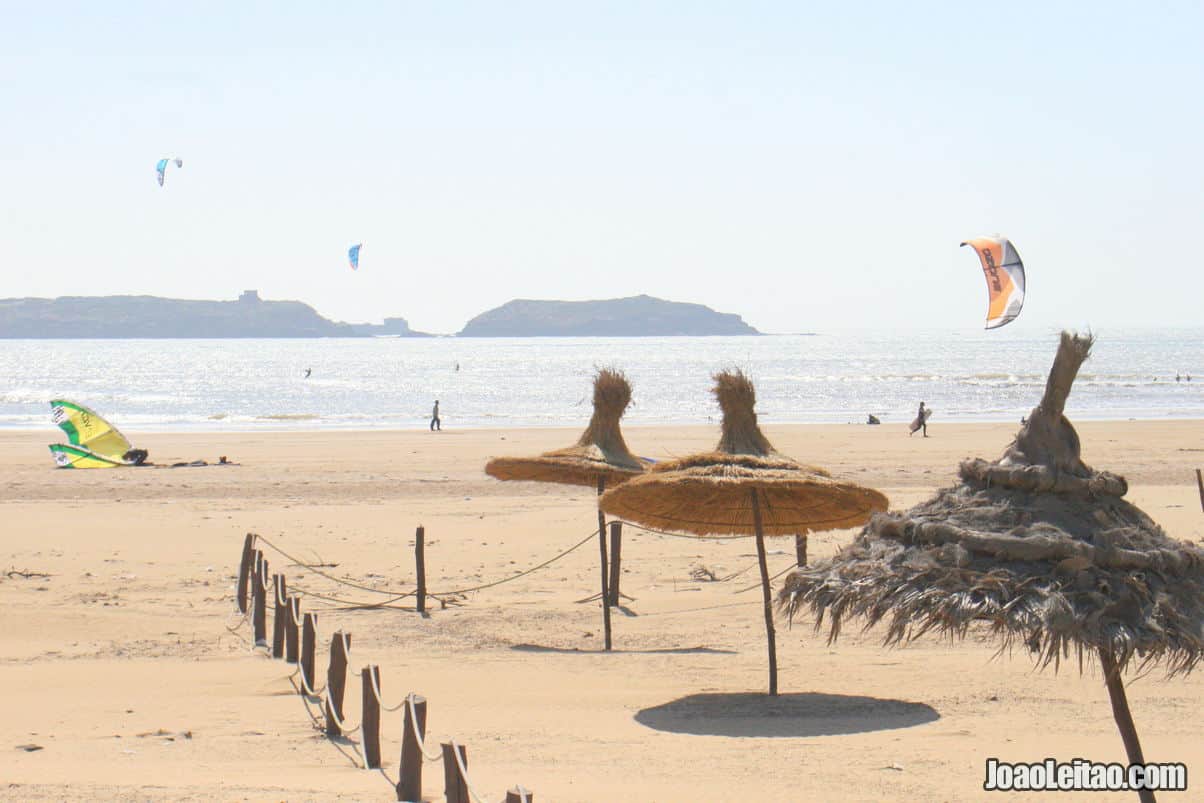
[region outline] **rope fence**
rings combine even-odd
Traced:
[[[383,701],[379,666],[365,665],[360,672],[361,716],[358,724],[350,725],[345,703],[352,634],[339,630],[331,635],[325,682],[319,686],[315,675],[319,611],[349,611],[383,609],[414,611],[426,616],[426,598],[434,598],[443,609],[465,596],[519,580],[558,562],[598,537],[597,529],[549,559],[498,580],[445,591],[429,591],[425,585],[425,528],[418,527],[415,542],[416,588],[408,590],[371,586],[323,571],[322,566],[302,561],[262,536],[248,532],[244,540],[236,589],[238,623],[223,623],[226,630],[242,639],[238,631],[249,622],[254,635],[248,646],[261,654],[296,666],[287,679],[303,702],[312,723],[358,768],[380,771],[393,787],[399,801],[422,800],[422,764],[443,762],[444,792],[447,803],[495,803],[482,796],[470,782],[467,748],[454,739],[441,743],[438,752],[427,746],[427,702],[413,692],[391,707]],[[355,600],[333,593],[323,593],[289,582],[282,571],[272,575],[262,545],[293,565],[342,587],[389,597],[373,601]],[[403,713],[399,780],[390,780],[381,767],[381,714]],[[622,522],[611,522],[612,580],[608,605],[619,605],[617,574]],[[762,603],[746,601],[646,613],[642,616],[668,616]],[[699,537],[627,524],[651,535],[700,540],[732,540],[746,536]],[[514,786],[499,803],[533,801],[533,794],[522,786]],[[805,562],[805,536],[797,536],[798,559],[769,579],[775,580]],[[328,604],[308,613],[301,610],[302,594]],[[757,563],[712,581],[724,584],[749,572]],[[268,609],[271,608],[272,630],[270,641],[267,632]],[[732,592],[738,594],[760,587],[759,583]],[[320,705],[320,714],[314,715],[310,702]],[[353,746],[354,756],[343,749],[344,742]],[[413,606],[397,604],[413,597]]]
[[[491,801],[478,792],[469,775],[467,748],[454,739],[442,743],[438,752],[427,746],[427,700],[412,692],[395,705],[386,705],[382,697],[379,666],[367,665],[361,671],[361,716],[358,724],[350,725],[344,706],[352,639],[351,634],[340,630],[331,635],[325,683],[315,686],[318,615],[312,612],[301,613],[301,598],[289,592],[285,574],[272,575],[273,635],[269,646],[266,633],[269,565],[261,550],[255,550],[256,536],[248,533],[241,558],[236,596],[241,618],[235,626],[223,625],[233,634],[249,621],[254,633],[253,649],[265,648],[261,653],[297,666],[287,679],[302,701],[312,724],[359,768],[379,771],[392,785],[398,801],[423,801],[423,764],[443,762],[444,794],[447,803],[533,803],[535,795],[522,785],[515,785],[499,801]],[[395,783],[382,771],[381,712],[394,713],[400,710],[403,714],[399,774]],[[571,552],[575,547],[527,572],[534,571]],[[321,714],[316,716],[310,706],[311,702],[321,703]],[[344,751],[341,743],[349,743],[355,751],[354,756]]]

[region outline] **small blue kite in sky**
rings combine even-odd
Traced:
[[[359,255],[362,244],[355,244],[349,249],[348,254],[350,266],[353,270],[358,270]]]
[[[165,175],[168,165],[173,162],[177,168],[182,168],[182,159],[178,158],[171,159],[165,158],[159,160],[156,166],[158,184],[162,187],[164,185]]]

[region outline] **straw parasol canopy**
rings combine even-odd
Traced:
[[[535,457],[504,457],[491,459],[484,468],[487,474],[501,480],[520,480],[590,486],[595,487],[601,478],[609,487],[644,472],[644,463],[630,452],[622,436],[619,422],[631,400],[631,387],[623,372],[610,368],[599,369],[595,378],[593,399],[594,409],[589,425],[574,446],[549,452]]]
[[[721,439],[713,451],[656,464],[648,473],[604,494],[601,504],[605,512],[650,527],[700,535],[747,534],[755,535],[762,581],[770,670],[770,695],[777,694],[776,657],[769,582],[764,543],[764,535],[785,535],[856,526],[865,522],[874,511],[886,510],[889,501],[880,492],[833,479],[825,470],[801,464],[776,452],[757,424],[755,390],[750,380],[739,370],[728,370],[715,375],[713,392],[723,413]]]
[[[602,504],[605,512],[651,527],[700,535],[753,534],[756,525],[751,490],[755,489],[763,535],[789,535],[857,526],[865,522],[873,511],[885,510],[889,501],[877,491],[834,479],[826,470],[801,464],[777,452],[759,428],[754,407],[756,399],[753,384],[740,370],[717,373],[713,392],[723,413],[721,439],[713,451],[655,464],[646,475],[604,495]]]
[[[612,368],[601,368],[594,378],[593,413],[588,426],[574,446],[533,457],[504,457],[491,459],[485,466],[486,473],[500,480],[516,480],[591,486],[601,495],[606,488],[623,482],[644,472],[646,464],[630,452],[623,438],[619,423],[631,400],[631,387],[623,372]],[[600,506],[597,512],[601,575],[601,597],[603,613],[605,650],[612,648],[610,609],[611,596],[608,586],[608,563],[605,538],[606,526],[604,514]]]
[[[1099,654],[1116,718],[1132,763],[1142,760],[1119,673],[1135,658],[1142,667],[1161,663],[1170,675],[1189,672],[1204,656],[1204,549],[1171,538],[1142,511],[1122,498],[1128,487],[1123,477],[1090,468],[1081,460],[1079,437],[1062,412],[1078,369],[1089,354],[1093,338],[1063,333],[1043,398],[999,461],[967,460],[960,465],[960,482],[908,511],[876,516],[850,546],[831,560],[791,573],[777,599],[791,617],[806,606],[815,614],[817,630],[828,618],[830,640],[835,640],[848,616],[863,617],[867,628],[885,619],[887,645],[904,643],[931,631],[962,638],[972,623],[985,621],[1002,640],[1004,649],[1022,642],[1045,668],[1076,652],[1081,671],[1084,654]]]

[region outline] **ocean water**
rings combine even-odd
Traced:
[[[869,412],[892,424],[910,421],[921,399],[935,410],[933,421],[1016,421],[1037,403],[1056,348],[1057,331],[854,331],[785,336],[702,338],[656,338],[153,340],[0,340],[0,428],[50,429],[48,400],[61,396],[88,404],[126,430],[404,429],[426,427],[433,400],[439,398],[445,428],[581,426],[590,414],[591,378],[595,366],[619,366],[632,380],[635,401],[624,422],[630,425],[703,424],[719,419],[709,391],[711,372],[730,365],[744,369],[755,382],[763,422],[863,422]],[[1093,357],[1084,365],[1069,402],[1068,413],[1074,419],[1132,419],[1204,418],[1204,327],[1172,330],[1122,329],[1098,331]]]

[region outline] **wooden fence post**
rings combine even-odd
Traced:
[[[398,801],[422,801],[422,766],[424,762],[420,738],[425,739],[426,729],[426,699],[421,696],[409,694],[404,710],[404,726],[399,773],[399,781],[396,788]]]
[[[534,799],[534,794],[524,787],[520,785],[507,791],[506,796],[506,803],[533,803]]]
[[[257,577],[262,566],[263,555],[261,551],[253,551],[250,563],[249,579],[248,584],[248,593],[252,601],[255,589],[254,582]]]
[[[338,722],[344,720],[344,694],[351,635],[337,630],[332,636],[327,677],[327,694],[324,703],[326,718],[326,732],[328,737],[340,736],[342,732]]]
[[[303,622],[300,666],[305,682],[309,689],[314,689],[315,685],[314,671],[315,655],[316,628],[317,616],[313,613],[306,613]]]
[[[362,706],[361,731],[366,769],[377,769],[381,767],[380,732],[380,701],[374,689],[379,688],[379,668],[374,665],[364,666],[361,672],[362,688]]]
[[[610,522],[610,577],[608,587],[610,598],[609,604],[616,607],[620,605],[620,578],[622,527],[622,520]]]
[[[416,573],[417,577],[416,606],[418,614],[425,613],[426,591],[424,542],[425,533],[423,526],[419,526],[416,531],[415,552]]]
[[[1202,474],[1201,469],[1196,469],[1196,474],[1200,497],[1202,511],[1204,511],[1204,474]]]
[[[254,557],[255,534],[247,533],[244,542],[240,563],[237,587],[237,599],[239,611],[245,614],[248,610],[248,583]]]
[[[442,747],[446,803],[471,803],[466,781],[462,775],[457,764],[455,751],[459,753],[459,757],[466,771],[468,764],[465,746],[449,743],[442,743]]]
[[[257,570],[251,577],[252,593],[252,604],[253,638],[255,647],[267,646],[266,623],[266,596],[267,590],[265,577],[263,571],[267,566],[267,562],[260,559],[257,563]]]
[[[807,534],[795,534],[796,559],[797,567],[807,567],[807,558],[808,538]]]
[[[289,613],[288,609],[287,586],[285,574],[275,574],[274,579],[274,604],[272,654],[273,658],[279,659],[284,657],[284,649],[287,619]]]
[[[285,638],[286,648],[285,659],[287,663],[297,664],[299,659],[299,624],[301,617],[301,601],[299,596],[287,597],[287,609],[285,627]]]

